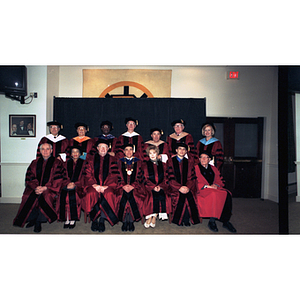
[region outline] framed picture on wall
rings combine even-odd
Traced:
[[[9,115],[9,137],[36,137],[36,115]]]

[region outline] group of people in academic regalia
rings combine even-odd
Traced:
[[[41,232],[41,223],[60,221],[65,229],[74,229],[83,209],[91,222],[91,231],[105,232],[105,221],[113,226],[121,221],[121,231],[135,231],[135,223],[142,220],[145,228],[154,228],[158,220],[166,220],[179,226],[201,223],[202,218],[209,218],[208,227],[214,232],[218,231],[216,220],[222,221],[223,227],[232,232],[237,231],[229,221],[232,213],[232,201],[231,194],[224,186],[224,181],[219,172],[223,162],[223,152],[221,143],[214,137],[215,129],[213,124],[204,124],[202,128],[203,138],[195,145],[192,135],[184,131],[186,123],[182,120],[174,120],[171,124],[175,131],[167,137],[166,142],[160,139],[164,132],[159,128],[151,128],[150,133],[151,139],[144,142],[142,136],[135,131],[138,124],[136,119],[130,117],[125,119],[126,131],[118,137],[112,136],[113,124],[109,121],[103,121],[100,125],[101,135],[91,138],[87,136],[88,124],[76,122],[75,127],[78,135],[70,140],[59,133],[63,125],[56,121],[48,122],[50,134],[43,137],[38,144],[37,155],[27,169],[25,182],[26,186],[18,212],[13,222],[14,226],[27,227],[34,227],[34,232]]]

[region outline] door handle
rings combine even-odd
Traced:
[[[233,163],[233,159],[230,155],[229,157],[224,157],[224,163],[230,164]]]

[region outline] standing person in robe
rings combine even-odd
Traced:
[[[150,130],[150,134],[152,139],[145,142],[144,146],[145,150],[151,145],[157,146],[159,149],[159,154],[158,158],[164,162],[165,162],[168,160],[169,154],[169,148],[167,143],[161,140],[161,136],[163,135],[163,131],[159,128],[153,128]],[[146,155],[145,159],[149,159],[149,155]]]
[[[93,155],[89,155],[86,161],[85,176],[86,195],[83,204],[83,210],[88,214],[89,214],[92,221],[91,230],[94,231],[105,232],[105,220],[107,220],[113,227],[119,220],[115,212],[115,196],[114,191],[117,187],[118,169],[116,161],[114,157],[108,154],[109,146],[108,147],[109,142],[101,139],[97,144],[97,150],[98,152]]]
[[[59,199],[58,212],[58,221],[64,221],[64,225],[63,228],[67,228],[72,229],[76,226],[76,221],[80,221],[81,207],[81,203],[84,196],[84,179],[83,174],[85,161],[80,158],[81,154],[81,149],[77,146],[73,146],[71,150],[71,158],[68,159],[65,165],[65,176],[62,189],[60,195]]]
[[[172,218],[172,223],[180,225],[190,226],[190,220],[192,224],[200,223],[199,214],[198,208],[196,202],[196,180],[194,164],[194,160],[185,158],[188,148],[187,144],[181,143],[176,143],[176,151],[177,155],[168,160],[169,184],[172,190],[171,192],[172,210],[173,217]]]
[[[118,137],[116,141],[116,152],[117,158],[119,158],[124,157],[123,148],[124,145],[131,144],[133,145],[133,155],[141,160],[145,159],[144,158],[144,144],[143,139],[141,135],[134,131],[139,121],[133,118],[129,117],[125,119],[125,123],[127,128],[127,131]]]
[[[37,153],[37,157],[41,157],[41,154],[39,150],[40,149],[40,145],[44,143],[48,143],[52,145],[53,152],[52,155],[53,156],[65,162],[66,161],[66,157],[67,149],[69,145],[69,141],[67,140],[65,136],[58,134],[62,127],[62,124],[56,121],[51,121],[46,124],[50,127],[49,128],[50,134],[49,134],[45,136],[39,141],[38,146]]]
[[[232,213],[232,202],[231,193],[224,188],[224,184],[217,168],[209,164],[212,157],[210,153],[204,151],[200,154],[199,163],[195,166],[195,170],[197,178],[197,200],[200,213],[200,217],[210,218],[208,225],[209,229],[215,232],[219,231],[215,222],[217,219],[223,223],[223,227],[231,232],[236,232],[236,230],[233,226],[229,221]]]
[[[196,153],[193,139],[192,135],[186,132],[184,132],[184,130],[186,123],[184,120],[180,119],[176,120],[174,120],[171,124],[171,125],[174,129],[174,133],[173,133],[167,137],[167,142],[169,146],[169,151],[171,156],[173,156],[177,155],[176,151],[178,142],[179,143],[184,143],[188,146],[187,157],[187,158],[191,159],[195,159],[196,157]]]
[[[122,227],[122,231],[131,231],[131,232],[135,230],[134,222],[140,221],[143,216],[143,202],[146,196],[146,195],[143,183],[143,175],[141,167],[141,160],[138,158],[133,156],[133,151],[134,145],[128,144],[123,146],[124,156],[118,160],[118,171],[119,169],[118,185],[116,191],[116,210],[119,220],[123,223]]]
[[[89,153],[94,145],[94,140],[87,136],[85,135],[88,131],[88,125],[82,122],[79,122],[75,124],[75,128],[77,132],[78,136],[77,136],[73,138],[69,141],[69,145],[67,153],[68,157],[70,157],[72,146],[77,146],[81,148],[81,158],[85,160],[86,158],[87,153]]]
[[[102,133],[98,137],[94,138],[94,140],[95,142],[93,147],[89,153],[90,154],[92,155],[98,152],[97,150],[97,146],[96,145],[102,140],[106,141],[108,144],[109,149],[108,152],[110,155],[115,156],[115,146],[116,140],[115,136],[110,133],[113,129],[113,125],[112,122],[108,121],[102,121],[100,125],[100,129]]]
[[[210,123],[205,123],[202,127],[202,134],[205,138],[200,139],[197,144],[196,147],[197,157],[199,157],[201,152],[205,151],[205,152],[209,153],[212,157],[210,164],[214,165],[220,171],[223,164],[224,158],[224,154],[223,149],[221,143],[218,139],[214,137],[216,129],[215,128],[214,124]]]
[[[64,177],[64,168],[63,163],[52,155],[52,144],[44,143],[40,145],[41,157],[37,158],[31,162],[27,170],[25,182],[26,186],[23,194],[22,199],[17,215],[13,221],[13,225],[23,227],[27,223],[26,228],[34,226],[34,232],[39,232],[42,230],[41,223],[46,223],[47,221],[51,223],[57,220],[57,214],[55,209],[57,198],[61,189]]]
[[[145,181],[145,188],[147,192],[147,196],[145,200],[143,205],[143,209],[146,221],[145,220],[144,227],[147,228],[151,227],[154,228],[156,224],[157,215],[161,220],[167,220],[168,216],[171,212],[171,200],[168,193],[169,186],[167,176],[167,165],[158,159],[159,154],[159,150],[157,146],[153,145],[149,145],[146,151],[149,157],[149,160],[144,161],[142,167],[144,173]]]

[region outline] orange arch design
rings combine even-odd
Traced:
[[[99,97],[105,97],[105,95],[116,88],[124,86],[131,86],[137,88],[145,93],[148,97],[148,98],[152,98],[154,97],[152,93],[144,86],[138,83],[131,81],[122,81],[118,82],[109,86],[101,93]]]

